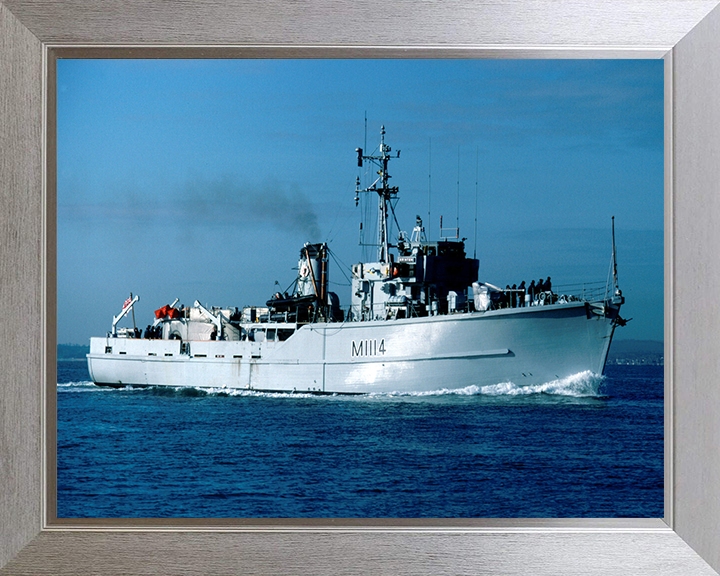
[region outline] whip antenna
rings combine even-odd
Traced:
[[[429,227],[431,220],[431,149],[431,136],[429,139],[429,144],[428,167],[428,217],[427,221]]]
[[[478,183],[479,161],[479,145],[476,149],[476,169],[475,192],[475,218],[474,241],[474,253],[473,258],[476,259],[477,241],[477,230],[478,208]]]
[[[458,144],[457,167],[457,201],[456,222],[457,236],[459,239],[459,217],[460,195],[460,147]]]

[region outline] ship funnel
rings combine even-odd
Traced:
[[[298,262],[297,292],[298,296],[314,296],[323,302],[327,293],[327,250],[325,244],[314,244],[306,243],[300,251],[300,258]]]

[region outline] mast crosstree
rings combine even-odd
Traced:
[[[391,177],[388,172],[388,166],[389,160],[400,156],[400,149],[395,155],[391,155],[392,148],[384,142],[385,129],[384,124],[381,128],[381,139],[377,155],[363,155],[363,148],[357,148],[358,166],[362,168],[364,160],[369,161],[378,167],[378,178],[367,188],[361,190],[359,175],[356,180],[355,201],[357,207],[359,200],[359,193],[374,192],[378,193],[378,221],[377,234],[378,262],[386,263],[390,260],[389,251],[390,245],[388,224],[389,212],[392,208],[391,200],[397,198],[398,186],[389,186],[388,182]]]

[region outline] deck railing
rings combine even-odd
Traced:
[[[594,302],[607,300],[611,297],[607,283],[602,281],[568,284],[553,286],[551,291],[547,291],[536,294],[526,303],[523,296],[528,292],[516,289],[505,289],[496,293],[490,309],[514,308],[527,306],[534,306],[579,301],[585,301]],[[367,310],[367,319],[386,319],[388,315],[388,308],[385,302],[373,304],[372,316]],[[406,307],[399,317],[415,317],[428,315],[425,308],[417,309],[409,301]],[[474,310],[472,295],[454,312],[470,312]],[[341,306],[346,320],[350,319],[349,313],[352,306]]]

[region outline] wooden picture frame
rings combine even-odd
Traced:
[[[0,300],[3,312],[0,343],[0,574],[171,573],[264,573],[335,574],[339,573],[618,574],[714,574],[720,567],[720,437],[717,328],[720,310],[712,301],[720,275],[720,262],[714,252],[720,232],[712,217],[718,205],[720,130],[720,58],[720,11],[717,0],[663,0],[652,3],[624,1],[558,3],[548,0],[527,4],[521,0],[440,2],[344,3],[330,9],[318,0],[301,5],[248,1],[177,3],[126,1],[37,3],[30,0],[0,0],[0,190]],[[52,249],[54,175],[47,160],[53,157],[53,60],[59,53],[98,54],[112,46],[129,57],[189,53],[206,56],[235,54],[292,57],[664,57],[666,74],[666,496],[664,520],[484,520],[377,521],[197,522],[59,522],[54,517],[51,478],[54,432],[45,419],[55,406],[45,383],[55,383],[55,272]]]

